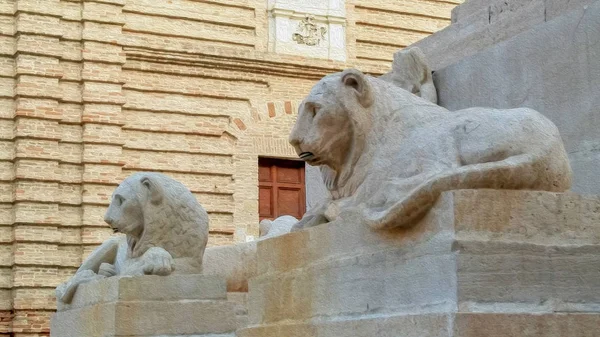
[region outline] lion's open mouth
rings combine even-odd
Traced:
[[[112,228],[113,232],[113,233],[117,233],[120,231],[116,228]]]
[[[301,159],[305,161],[309,161],[313,159],[314,158],[314,154],[311,152],[303,152],[299,155],[300,159]]]

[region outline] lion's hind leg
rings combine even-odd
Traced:
[[[550,186],[539,180],[550,180],[538,171],[547,170],[545,166],[552,164],[532,154],[521,154],[499,161],[468,165],[440,173],[422,182],[403,198],[394,203],[388,203],[389,207],[366,208],[363,213],[369,226],[375,229],[402,227],[411,225],[422,218],[433,205],[442,192],[459,189],[480,189],[484,188],[497,189],[531,189],[552,190]]]

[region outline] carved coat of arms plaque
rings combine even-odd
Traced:
[[[298,24],[297,33],[292,34],[292,39],[299,44],[304,44],[310,46],[314,46],[319,44],[321,40],[325,40],[325,35],[327,32],[327,28],[323,26],[318,26],[314,21],[314,16],[308,15]]]

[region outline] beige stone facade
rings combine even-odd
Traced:
[[[21,336],[48,336],[49,318],[55,308],[54,287],[69,277],[92,249],[112,234],[102,219],[112,191],[123,178],[138,170],[164,172],[188,186],[208,211],[210,219],[210,245],[227,244],[258,235],[258,156],[292,158],[296,155],[286,140],[294,119],[299,101],[321,76],[352,66],[376,75],[389,71],[392,53],[450,24],[450,10],[461,0],[346,0],[332,22],[340,24],[339,14],[345,16],[335,38],[342,37],[345,61],[277,53],[269,48],[271,3],[266,0],[0,0],[0,335]],[[328,18],[317,14],[317,21]]]

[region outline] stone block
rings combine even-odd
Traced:
[[[24,34],[20,34],[16,39],[16,44],[14,44],[17,52],[29,53],[46,56],[60,57],[63,53],[58,37],[50,36],[34,35]]]
[[[15,59],[16,73],[49,77],[55,77],[59,78],[64,74],[61,68],[60,70],[59,59],[52,57],[38,56],[34,55],[20,54]]]
[[[597,335],[597,327],[600,322],[600,314],[540,314],[520,313],[516,314],[502,313],[460,313],[455,315],[441,314],[409,314],[394,316],[384,316],[365,318],[354,320],[327,321],[319,320],[313,322],[301,323],[292,322],[274,327],[243,329],[237,332],[237,337],[302,337],[306,336],[321,337],[337,337],[341,336],[364,337],[450,337],[480,337],[484,336],[495,337],[560,337],[567,336],[590,337]]]
[[[102,43],[117,44],[121,41],[121,30],[122,26],[118,24],[114,24],[94,22],[88,22],[84,22],[82,34],[82,39],[88,41],[93,41]]]
[[[2,133],[0,137],[3,139],[10,140],[14,137],[14,121],[8,120],[0,120],[0,132]]]
[[[92,82],[85,82],[83,86],[83,92],[82,97],[84,102],[88,103],[124,104],[125,102],[124,97],[121,91],[121,85],[114,83]]]
[[[51,336],[69,337],[92,336],[214,336],[232,336],[236,328],[236,317],[234,311],[234,303],[227,301],[226,284],[223,278],[198,275],[173,275],[165,277],[157,276],[146,276],[130,278],[111,278],[80,285],[71,305],[60,307],[51,324]]]
[[[83,7],[82,16],[83,20],[87,20],[92,21],[106,23],[112,23],[122,25],[125,23],[122,11],[123,4],[118,2],[105,1],[99,2],[84,2]]]
[[[121,64],[125,63],[125,54],[122,50],[121,46],[111,44],[95,42],[91,41],[85,41],[83,51],[80,46],[78,51],[81,51],[84,60],[117,64]]]
[[[16,99],[14,107],[15,108],[14,112],[16,116],[20,116],[35,117],[49,120],[54,119],[59,120],[63,117],[62,108],[56,100],[52,99],[48,99],[24,97],[20,97]]]
[[[581,313],[464,313],[457,315],[454,327],[454,336],[459,337],[478,337],[482,336],[493,337],[515,337],[519,336],[538,337],[559,337],[566,336],[589,337],[598,335],[598,327],[600,324],[600,315],[596,313],[593,314]]]
[[[248,298],[249,326],[239,332],[237,336],[397,336],[399,330],[403,336],[480,336],[485,323],[510,326],[502,336],[586,336],[586,330],[575,326],[577,319],[589,326],[600,320],[600,277],[600,226],[600,199],[565,193],[499,190],[461,190],[444,193],[424,219],[413,227],[388,231],[373,231],[363,224],[347,223],[332,223],[257,242],[257,276],[250,280]]]
[[[38,34],[48,36],[58,37],[62,36],[62,29],[60,25],[60,18],[57,16],[51,16],[27,13],[28,12],[19,12],[16,17],[16,28],[19,33]]]
[[[587,7],[574,10],[505,41],[435,72],[434,79],[438,93],[438,103],[451,110],[477,106],[485,106],[497,108],[512,108],[524,106],[535,109],[550,119],[558,128],[567,150],[574,174],[573,191],[586,194],[600,194],[600,182],[597,178],[597,168],[600,163],[600,139],[599,135],[600,121],[597,107],[600,99],[592,93],[600,90],[600,33],[600,2],[596,1]]]
[[[163,301],[196,300],[227,300],[226,283],[224,279],[214,276],[203,276],[192,274],[186,275],[173,275],[166,277],[151,275],[140,277],[112,277],[100,281],[80,285],[70,305],[59,306],[58,310],[62,311],[94,305],[122,301]]]

